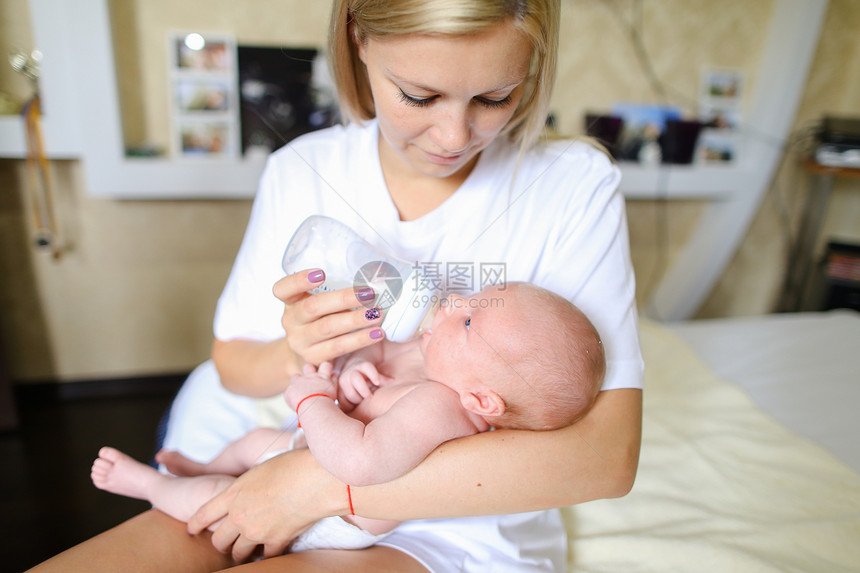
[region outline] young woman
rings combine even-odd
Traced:
[[[324,214],[345,222],[379,247],[416,264],[438,264],[450,290],[479,291],[490,269],[509,280],[532,282],[564,296],[590,317],[604,342],[608,369],[602,390],[588,415],[570,427],[544,432],[503,430],[447,441],[408,474],[385,484],[351,489],[322,469],[305,449],[291,452],[254,467],[191,517],[188,527],[152,510],[43,564],[46,570],[118,570],[145,566],[161,571],[211,571],[248,558],[256,549],[269,559],[244,565],[250,570],[451,571],[564,571],[566,534],[556,507],[625,494],[632,486],[638,461],[641,425],[641,359],[623,199],[617,189],[620,174],[604,153],[574,141],[539,142],[555,73],[559,15],[559,0],[336,0],[331,18],[330,59],[348,124],[301,137],[272,155],[265,170],[242,247],[217,309],[213,362],[192,374],[173,407],[166,446],[204,461],[257,423],[256,405],[248,398],[279,395],[305,363],[317,364],[380,341],[379,319],[366,319],[363,303],[352,289],[307,294],[324,280],[325,264],[283,278],[280,257],[294,230],[310,214]],[[313,551],[280,555],[292,539],[318,519],[352,512],[363,517],[408,521],[378,545],[361,551]],[[222,519],[209,542],[205,529]]]

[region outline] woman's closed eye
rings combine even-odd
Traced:
[[[481,97],[475,99],[479,104],[485,107],[493,109],[504,108],[512,102],[512,98],[510,94],[502,99],[497,100]]]
[[[417,107],[425,107],[429,105],[438,97],[437,95],[421,98],[411,96],[401,89],[399,91],[399,97],[402,102],[407,105]],[[474,101],[485,108],[494,109],[499,109],[508,106],[512,101],[512,96],[510,95],[498,100],[484,97],[476,97]]]
[[[425,98],[418,98],[411,96],[406,93],[401,89],[400,92],[400,97],[401,101],[407,105],[418,107],[423,107],[428,105],[438,96],[432,96]]]

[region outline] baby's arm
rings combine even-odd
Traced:
[[[303,401],[298,414],[309,448],[317,461],[338,479],[352,485],[368,485],[390,481],[412,469],[440,444],[451,439],[476,433],[477,429],[463,410],[457,394],[443,385],[433,382],[428,382],[417,385],[397,400],[385,413],[366,424],[347,415],[328,397],[318,396]],[[288,394],[295,388],[295,395],[325,393],[318,374],[294,376]]]

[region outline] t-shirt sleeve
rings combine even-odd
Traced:
[[[620,172],[604,155],[595,151],[590,154],[590,159],[583,175],[568,193],[563,213],[551,238],[552,264],[541,266],[537,280],[539,284],[565,295],[587,315],[601,335],[607,358],[607,369],[602,390],[621,388],[643,388],[643,366],[638,333],[638,316],[635,298],[635,278],[630,256],[625,201],[619,190]]]

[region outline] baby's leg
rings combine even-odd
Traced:
[[[137,461],[113,448],[103,447],[93,465],[91,475],[93,483],[100,489],[133,498],[146,500],[153,504],[156,508],[181,521],[186,521],[206,502],[229,486],[236,478],[223,475],[213,475],[179,478],[162,474],[153,468]]]
[[[237,440],[231,443],[214,459],[208,463],[200,463],[187,458],[178,452],[161,450],[156,456],[156,461],[163,464],[173,474],[179,476],[194,476],[208,474],[223,474],[238,476],[252,467],[262,455],[272,451],[280,451],[289,449],[291,444],[293,432],[279,430],[271,428],[259,428],[249,432]]]

